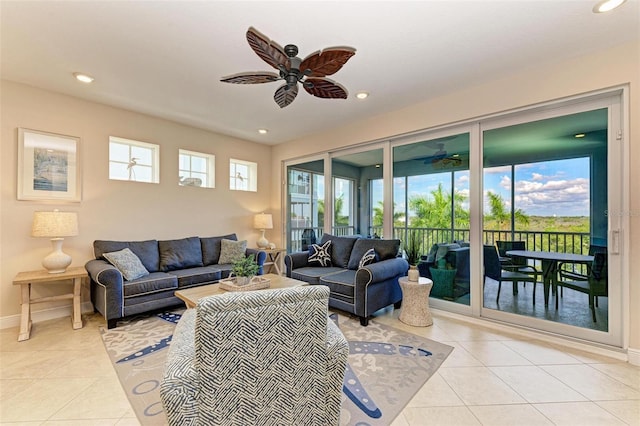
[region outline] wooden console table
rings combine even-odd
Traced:
[[[45,270],[22,272],[18,273],[12,284],[21,286],[21,314],[20,329],[18,341],[29,340],[32,323],[31,318],[31,304],[60,300],[73,299],[73,308],[72,321],[73,329],[78,329],[83,327],[81,315],[81,296],[82,280],[88,277],[85,267],[68,268],[64,273],[50,273]],[[66,280],[73,280],[73,292],[68,294],[31,299],[31,284],[38,284],[57,283]]]
[[[263,249],[267,254],[267,258],[263,265],[264,270],[264,274],[271,273],[271,271],[275,269],[275,273],[278,275],[283,275],[284,269],[284,254],[286,253],[286,249],[281,249],[278,248],[274,249]]]

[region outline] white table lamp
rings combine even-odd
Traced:
[[[62,251],[62,245],[65,237],[74,236],[78,235],[78,217],[76,212],[61,212],[57,209],[53,211],[36,211],[33,218],[32,231],[31,235],[34,237],[50,237],[52,243],[53,251],[43,259],[42,264],[45,269],[50,273],[63,273],[72,261],[72,257]]]
[[[273,222],[271,214],[260,213],[254,216],[254,228],[261,230],[261,237],[257,241],[257,246],[260,248],[267,248],[269,244],[268,240],[265,237],[265,229],[273,229]]]

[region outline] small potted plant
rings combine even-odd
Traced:
[[[231,274],[236,277],[237,285],[245,285],[249,284],[251,280],[259,271],[259,267],[255,261],[253,254],[247,256],[242,259],[237,261],[232,264]]]
[[[418,281],[419,277],[419,273],[417,269],[417,265],[420,260],[422,248],[422,243],[419,238],[418,233],[414,230],[407,233],[407,240],[403,248],[409,264],[410,268],[408,275],[410,281]]]

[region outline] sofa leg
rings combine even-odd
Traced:
[[[401,308],[402,304],[402,300],[399,301],[395,303],[394,304],[394,309],[396,309],[396,310]]]
[[[360,322],[361,326],[368,326],[369,318],[367,317],[360,317]]]
[[[107,320],[107,327],[108,329],[112,329],[116,327],[118,319],[117,318],[115,319],[111,319]]]

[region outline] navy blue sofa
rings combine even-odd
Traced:
[[[331,266],[313,266],[309,264],[309,251],[305,251],[288,254],[285,258],[286,273],[288,277],[304,281],[312,285],[326,285],[330,288],[329,306],[357,315],[360,319],[360,323],[364,326],[368,325],[369,317],[378,310],[392,304],[397,308],[401,306],[402,292],[397,279],[406,275],[409,268],[407,260],[398,257],[401,240],[389,240],[362,238],[355,236],[339,237],[324,233],[319,245],[331,239]],[[376,251],[376,262],[362,267],[358,267],[363,255],[370,247]]]
[[[119,320],[128,316],[177,305],[184,303],[174,295],[176,290],[215,283],[229,276],[232,264],[218,264],[221,252],[221,239],[237,241],[236,234],[204,238],[193,237],[174,240],[120,241],[95,240],[93,245],[95,258],[84,265],[90,276],[91,298],[94,308],[105,317],[109,329],[114,328]],[[126,280],[120,270],[107,261],[103,254],[119,251],[126,248],[130,250],[138,257],[149,274],[136,279]],[[259,267],[259,274],[263,274],[263,265],[266,259],[266,252],[258,249],[246,249],[245,255],[253,254]]]

